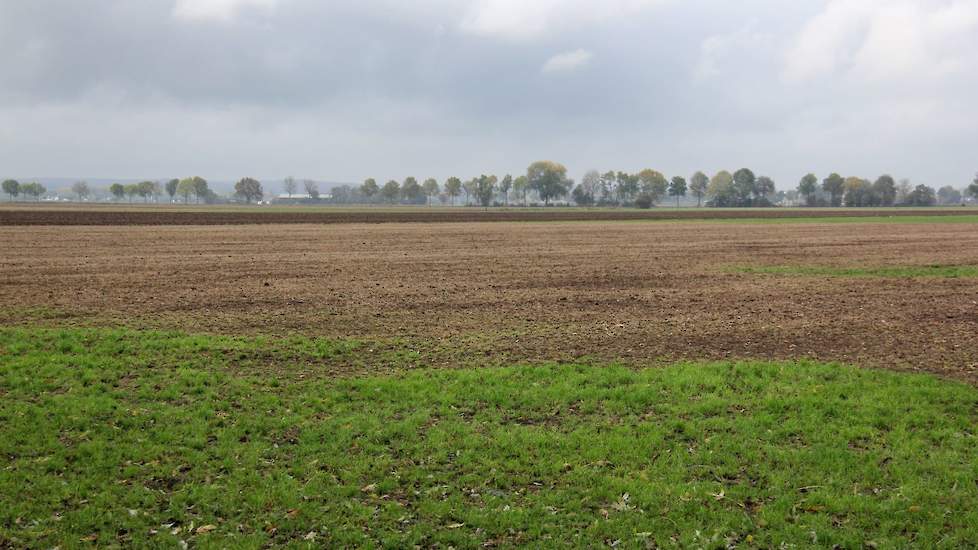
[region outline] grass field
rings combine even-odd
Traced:
[[[806,362],[678,364],[669,368],[633,370],[614,366],[547,365],[455,370],[409,370],[386,376],[323,378],[307,374],[343,354],[356,354],[359,344],[326,340],[225,338],[124,330],[4,330],[0,331],[0,451],[8,460],[0,475],[0,544],[11,546],[176,546],[181,540],[203,548],[279,544],[302,546],[391,546],[575,545],[773,547],[785,543],[807,546],[958,547],[978,542],[976,434],[978,390],[934,378]]]
[[[953,548],[978,546],[978,286],[978,217],[969,215],[682,220],[659,223],[595,220],[482,223],[265,223],[194,225],[120,224],[62,225],[48,208],[42,225],[8,225],[0,214],[0,238],[9,245],[0,256],[0,548],[175,547],[402,547]]]

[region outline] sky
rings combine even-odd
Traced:
[[[978,0],[464,0],[0,0],[0,177],[158,178],[197,175],[219,181],[249,176],[275,182],[286,176],[345,182],[396,179],[522,173],[536,159],[561,161],[577,180],[588,169],[637,171],[650,167],[671,176],[745,167],[774,178],[780,188],[793,188],[805,172],[874,178],[884,172],[934,186],[967,186],[978,168]]]

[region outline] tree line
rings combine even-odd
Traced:
[[[710,177],[698,170],[688,180],[681,175],[668,178],[659,171],[648,168],[635,173],[589,170],[578,183],[568,177],[566,167],[554,161],[537,161],[528,167],[526,173],[518,176],[506,175],[501,178],[485,174],[465,180],[451,176],[442,183],[431,177],[421,182],[411,176],[400,182],[392,179],[381,185],[371,177],[358,186],[343,185],[333,188],[326,201],[336,203],[431,204],[435,203],[491,206],[552,204],[561,201],[587,207],[598,206],[649,208],[668,200],[675,200],[677,205],[687,196],[695,197],[697,206],[724,207],[764,207],[779,204],[797,204],[812,207],[841,207],[930,206],[936,204],[960,204],[967,194],[978,200],[978,175],[963,192],[949,185],[936,190],[926,185],[913,185],[906,179],[897,182],[891,175],[882,175],[874,181],[832,173],[820,181],[813,173],[805,174],[794,190],[778,191],[772,179],[744,167],[734,172],[722,170]],[[112,183],[106,191],[117,201],[158,201],[164,194],[172,202],[214,203],[222,200],[203,177],[195,176],[165,182],[147,181],[130,184]],[[22,196],[38,200],[48,192],[44,186],[36,182],[24,183],[9,179],[2,182],[2,190],[12,200]],[[257,180],[246,176],[235,184],[233,198],[249,203],[264,199],[264,186]],[[302,186],[306,197],[317,203],[322,199],[317,182],[304,179]],[[95,192],[85,181],[71,185],[71,192],[80,200],[87,200]],[[289,199],[298,194],[300,182],[288,176],[281,184]]]

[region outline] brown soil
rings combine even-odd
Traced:
[[[915,209],[818,209],[777,208],[763,209],[653,209],[649,210],[556,208],[540,209],[425,208],[421,207],[361,208],[354,209],[321,207],[267,208],[155,206],[76,205],[19,204],[0,208],[0,226],[39,225],[239,225],[266,224],[423,223],[555,221],[690,220],[772,218],[894,217],[926,214],[930,216],[978,214],[978,210],[965,208]]]
[[[978,382],[978,279],[843,278],[741,273],[731,266],[800,265],[857,266],[978,265],[978,224],[770,224],[577,222],[537,224],[494,223],[188,226],[0,227],[0,325],[34,323],[151,327],[236,334],[301,334],[362,339],[395,349],[417,351],[419,363],[443,366],[542,360],[614,360],[644,364],[667,360],[739,358],[839,360],[869,366],[927,370]]]

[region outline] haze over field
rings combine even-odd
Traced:
[[[231,180],[247,175],[268,180],[290,174],[335,181],[418,177],[520,172],[532,161],[547,157],[565,163],[575,179],[591,168],[636,171],[649,166],[671,175],[750,166],[773,177],[780,188],[792,188],[806,171],[864,176],[892,173],[934,186],[964,186],[972,179],[978,138],[972,127],[978,108],[972,97],[978,83],[978,3],[973,0],[749,0],[734,3],[718,0],[538,0],[315,1],[311,0],[41,0],[0,2],[0,165],[5,176],[139,178],[176,174]]]

